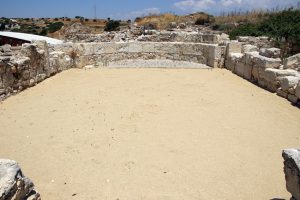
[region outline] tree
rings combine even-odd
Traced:
[[[3,23],[1,23],[0,30],[1,31],[5,30],[5,24]]]
[[[120,23],[119,21],[111,20],[107,22],[105,27],[105,31],[110,31],[108,32],[113,31],[119,31],[120,29]]]

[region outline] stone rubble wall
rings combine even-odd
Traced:
[[[300,54],[291,57],[284,60],[284,63],[280,58],[280,49],[274,48],[260,48],[254,45],[236,41],[232,41],[227,44],[226,48],[225,57],[225,68],[226,68],[239,76],[260,86],[272,92],[276,92],[280,96],[287,99],[294,104],[299,104],[300,98],[300,72],[296,70],[300,68]]]
[[[24,176],[19,165],[15,161],[4,159],[0,159],[0,200],[39,200],[41,199],[40,194],[35,191],[33,182],[28,178]]]
[[[21,49],[12,53],[9,46],[1,47],[5,49],[0,56],[0,101],[27,88],[33,86],[47,78],[59,72],[72,68],[81,68],[87,65],[92,65],[102,67],[110,66],[114,62],[126,60],[165,60],[184,61],[207,65],[211,67],[219,67],[223,66],[224,60],[224,48],[215,44],[185,43],[171,43],[167,42],[163,43],[147,42],[121,42],[117,43],[113,42],[107,43],[66,43],[59,45],[49,45],[42,41],[38,41],[32,44],[24,44]]]
[[[219,67],[223,66],[223,58],[225,47],[222,47],[215,44],[187,43],[183,43],[177,42],[175,43],[165,42],[111,42],[109,43],[66,43],[59,45],[52,46],[50,55],[55,55],[63,52],[66,54],[72,54],[74,59],[76,62],[76,66],[80,68],[87,65],[93,65],[103,67],[108,66],[112,62],[124,60],[141,59],[147,60],[156,59],[181,61],[185,61],[208,65],[211,67]]]
[[[132,42],[136,41],[143,42],[177,42],[196,43],[219,44],[229,40],[229,36],[226,34],[202,33],[195,31],[189,31],[191,32],[179,30],[169,31],[163,31],[151,30],[141,31],[127,30],[129,31],[117,32],[106,32],[99,34],[95,34],[77,33],[71,37],[70,37],[65,41],[76,43],[88,43],[95,42],[93,43],[108,42]]]
[[[0,55],[0,101],[11,95],[19,92],[29,87],[33,86],[47,78],[59,72],[72,67],[72,61],[70,57],[64,53],[52,55],[49,52],[48,46],[46,42],[40,41],[35,42],[37,43],[29,44],[24,44],[20,50],[14,53],[10,54],[5,54]]]

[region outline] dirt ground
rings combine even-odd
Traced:
[[[264,199],[268,200],[278,198],[288,199],[290,195],[286,192],[281,152],[283,148],[299,147],[300,139],[300,109],[292,106],[289,102],[252,84],[225,70],[185,69],[106,69],[78,70],[74,69],[59,74],[27,90],[0,103],[0,157],[18,160],[26,176],[30,177],[35,183],[44,200],[97,200],[101,199],[114,200],[177,200]]]

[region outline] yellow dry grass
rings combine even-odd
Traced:
[[[184,23],[188,22],[195,23],[196,20],[200,18],[201,19],[208,19],[209,17],[209,15],[205,13],[201,12],[197,13],[195,13],[188,15],[181,16],[175,15],[171,13],[166,13],[158,15],[150,15],[145,17],[137,18],[136,22],[141,26],[145,25],[150,24],[154,25],[157,29],[163,29],[167,28],[170,24],[170,23],[174,22],[178,24],[180,23]]]

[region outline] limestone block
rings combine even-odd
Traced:
[[[233,53],[226,59],[225,63],[225,67],[228,69],[232,71],[234,71],[235,67],[236,67],[236,63],[242,59],[243,55],[242,53]]]
[[[226,49],[226,58],[231,57],[229,56],[233,53],[242,53],[242,43],[238,42],[231,42],[227,44]]]
[[[282,156],[284,159],[284,170],[286,183],[286,187],[287,191],[291,193],[293,198],[296,198],[294,199],[299,200],[300,198],[300,149],[286,149],[282,151]]]
[[[287,77],[283,77],[280,82],[282,90],[284,91],[288,91],[290,88],[295,86],[299,83],[300,79],[300,77],[290,76],[285,76]]]
[[[298,98],[294,95],[290,94],[289,93],[287,99],[294,104],[296,104],[298,102]]]
[[[300,68],[300,53],[298,54],[297,54],[293,56],[289,57],[285,59],[284,60],[283,65],[284,63],[284,69],[291,69]]]
[[[293,70],[284,70],[269,68],[260,71],[259,78],[260,83],[264,83],[266,88],[272,92],[276,92],[276,91],[280,86],[281,85],[280,82],[284,77],[289,76],[296,76],[300,74],[297,71]]]
[[[281,59],[279,58],[270,58],[259,55],[253,55],[253,59],[254,65],[258,66],[257,67],[266,69],[267,68],[279,68],[281,65]]]
[[[300,81],[296,87],[295,91],[295,95],[300,99]]]
[[[131,42],[129,43],[128,44],[128,52],[131,53],[138,53],[142,52],[143,48],[142,45],[138,44],[140,43],[133,42],[135,43]]]
[[[280,58],[281,54],[281,50],[278,48],[267,48],[266,51],[267,55],[271,58]]]
[[[282,90],[281,89],[280,87],[279,89],[277,89],[276,93],[278,94],[276,95],[283,97],[283,98],[287,98],[288,94],[288,93]]]
[[[244,77],[244,73],[245,65],[243,62],[238,62],[237,61],[236,66],[234,70],[234,74],[235,73],[240,76],[243,77]]]
[[[144,42],[140,44],[142,47],[142,52],[145,53],[153,53],[154,51],[154,45],[151,43],[144,43]]]
[[[249,42],[249,37],[247,36],[238,36],[237,39],[239,42],[244,42],[242,43]]]
[[[124,53],[127,52],[125,53],[129,52],[129,43],[118,43],[117,47],[116,48],[116,52],[119,53]],[[97,52],[96,55],[97,55],[101,54]],[[144,50],[143,46],[142,49]],[[147,43],[142,43],[145,44]]]
[[[260,55],[263,56],[270,58],[280,58],[281,52],[281,50],[277,48],[261,48],[259,52]]]
[[[23,174],[19,166],[15,161],[3,159],[0,159],[0,200],[10,200],[8,199],[17,200],[27,200],[31,199],[35,200],[39,200],[41,199],[39,194],[34,190],[34,185],[32,181],[23,175]]]
[[[248,80],[251,80],[252,78],[252,76],[253,66],[251,65],[244,64],[244,78]]]
[[[253,45],[248,45],[250,44],[246,45],[243,45],[242,50],[243,53],[250,52],[258,52],[258,47]]]

